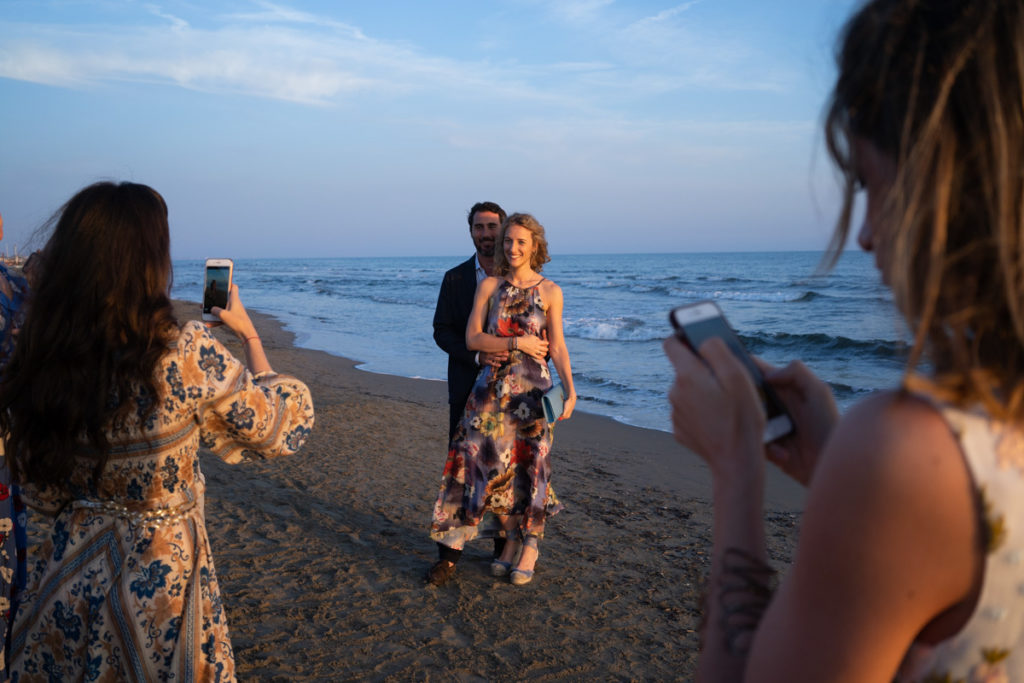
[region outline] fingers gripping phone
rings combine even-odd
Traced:
[[[205,261],[205,270],[202,319],[206,321],[216,321],[220,319],[210,310],[215,306],[222,308],[227,308],[229,290],[231,285],[233,273],[233,261],[229,259],[220,259],[210,258]]]
[[[710,337],[718,337],[722,339],[737,358],[739,358],[750,373],[761,397],[767,418],[763,442],[767,443],[788,435],[793,431],[792,421],[781,401],[769,385],[765,383],[763,374],[728,323],[722,311],[714,302],[704,301],[693,304],[678,307],[672,310],[669,317],[677,335],[696,353],[700,346]]]

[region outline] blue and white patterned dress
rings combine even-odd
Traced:
[[[11,617],[17,605],[19,591],[24,586],[26,569],[26,516],[19,489],[11,477],[11,473],[0,440],[0,644],[5,644]],[[15,336],[24,316],[24,304],[30,290],[26,279],[12,272],[0,263],[0,373],[6,365],[13,351]],[[6,671],[8,657],[5,645],[0,647],[0,672]]]
[[[71,478],[70,491],[24,486],[26,503],[54,516],[51,530],[29,563],[28,583],[13,626],[11,656],[12,679],[16,681],[88,680],[113,681],[234,681],[234,660],[204,520],[204,479],[199,466],[198,449],[203,445],[228,462],[294,453],[304,442],[313,426],[313,407],[307,386],[284,374],[256,380],[200,322],[188,323],[156,368],[162,388],[161,405],[146,423],[115,424],[107,433],[114,450],[99,480],[92,478],[92,463],[82,462]]]

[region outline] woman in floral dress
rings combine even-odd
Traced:
[[[550,452],[553,431],[543,415],[542,396],[553,385],[546,358],[552,359],[566,394],[561,420],[571,417],[576,401],[568,351],[565,345],[562,324],[563,299],[561,289],[539,273],[548,259],[544,228],[530,214],[513,214],[507,218],[498,237],[503,249],[496,251],[495,276],[487,278],[478,286],[467,330],[467,347],[472,350],[510,353],[507,361],[497,367],[484,366],[469,397],[462,420],[451,443],[434,512],[431,536],[439,544],[441,559],[430,569],[430,582],[440,585],[450,579],[465,542],[477,536],[506,535],[510,540],[492,564],[492,573],[497,576],[509,574],[511,582],[520,586],[532,580],[546,519],[562,509],[549,483],[551,471]]]
[[[214,309],[245,346],[246,363],[236,360],[202,323],[176,324],[167,294],[171,277],[167,208],[159,194],[144,185],[101,183],[83,189],[62,208],[45,251],[46,262],[0,388],[0,420],[15,473],[23,484],[27,504],[53,517],[45,539],[30,558],[28,581],[12,628],[11,669],[14,681],[69,680],[133,681],[172,680],[234,681],[233,657],[204,520],[204,483],[197,454],[201,445],[228,462],[293,453],[303,444],[313,424],[312,398],[302,381],[272,372],[257,334],[233,286],[227,310]]]

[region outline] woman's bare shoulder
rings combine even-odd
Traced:
[[[878,393],[854,406],[840,422],[829,444],[829,450],[838,458],[855,458],[861,467],[870,464],[887,470],[908,467],[912,468],[932,462],[931,455],[941,453],[953,457],[957,464],[963,465],[958,445],[946,421],[932,403],[923,398],[905,391],[893,390]]]
[[[928,565],[944,568],[929,579],[935,592],[948,598],[959,595],[972,581],[975,562],[971,549],[976,547],[978,526],[971,474],[956,437],[936,407],[927,400],[904,391],[883,392],[857,404],[841,421],[831,436],[810,483],[805,519],[808,542],[815,538],[828,553],[839,553],[838,544],[854,554],[849,558],[874,556],[895,577],[905,571],[904,580],[918,581]]]
[[[554,296],[561,298],[562,294],[561,288],[552,280],[545,278],[539,285],[542,294],[550,299]]]
[[[950,491],[962,492],[969,489],[970,475],[958,444],[949,426],[934,405],[924,399],[904,391],[890,391],[877,394],[857,404],[839,422],[829,439],[811,483],[811,496],[815,496],[815,488],[863,487],[863,504],[905,507],[914,503],[926,505],[948,503]],[[890,497],[898,493],[899,503]],[[834,492],[826,491],[826,499]]]

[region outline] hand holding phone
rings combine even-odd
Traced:
[[[212,307],[227,308],[229,291],[232,283],[233,271],[233,261],[229,259],[208,258],[205,263],[205,270],[202,311],[202,321],[219,322],[219,318],[212,312]]]
[[[714,302],[704,301],[697,303],[678,307],[672,310],[669,317],[678,337],[684,341],[695,354],[705,341],[713,337],[720,337],[732,352],[743,364],[750,374],[760,397],[766,414],[766,423],[763,438],[764,443],[769,443],[789,434],[793,431],[793,424],[784,406],[770,386],[766,384],[762,373],[726,320],[721,310]]]
[[[762,361],[758,363],[773,389],[786,406],[794,423],[799,426],[793,438],[769,444],[766,450],[767,458],[795,480],[805,486],[809,484],[819,458],[831,433],[839,419],[839,411],[830,387],[797,359],[783,368],[775,368]]]

